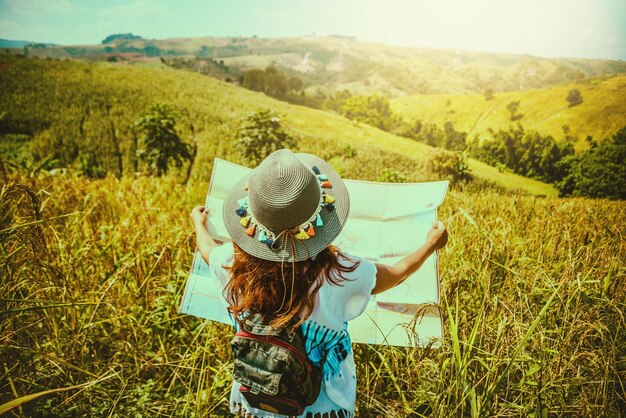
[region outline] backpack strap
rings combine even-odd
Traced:
[[[279,328],[275,328],[263,323],[263,318],[261,314],[255,314],[248,314],[240,321],[242,329],[246,331],[257,335],[272,336],[279,336],[284,337],[286,336],[289,341],[292,341],[297,331],[288,326]]]

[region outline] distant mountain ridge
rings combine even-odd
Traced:
[[[174,38],[158,40],[148,40],[134,35],[129,39],[127,34],[115,38],[105,45],[81,46],[63,46],[41,49],[30,55],[57,58],[106,57],[117,54],[134,54],[143,60],[164,57],[194,57],[219,59],[227,66],[242,70],[274,65],[290,75],[296,75],[303,80],[308,94],[328,94],[345,88],[355,93],[379,93],[394,97],[417,94],[481,94],[488,88],[496,92],[538,89],[588,78],[626,73],[626,62],[606,60],[555,58],[543,58],[526,55],[398,47],[358,41],[354,38],[338,36],[281,38],[231,37]]]
[[[16,40],[0,39],[0,48],[22,48],[28,45],[38,45],[46,47],[50,47],[59,46],[58,44],[50,43],[46,43],[34,42],[30,41]]]

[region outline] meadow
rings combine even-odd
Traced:
[[[113,416],[226,416],[230,376],[229,327],[177,313],[194,246],[188,211],[204,199],[206,181],[182,186],[175,177],[157,178],[148,177],[94,180],[74,177],[5,173],[0,201],[1,210],[2,294],[0,357],[2,361],[0,413],[10,400],[54,390],[9,411],[6,416]],[[619,416],[625,409],[626,336],[624,319],[626,284],[624,229],[626,204],[601,200],[542,198],[516,193],[451,190],[439,214],[450,230],[450,242],[441,255],[442,289],[441,307],[447,329],[440,348],[407,348],[355,345],[358,380],[358,416],[473,416]]]
[[[167,69],[6,58],[0,64],[1,163],[0,177],[0,415],[20,417],[214,417],[227,416],[232,367],[229,343],[233,329],[177,312],[195,248],[188,211],[204,201],[214,156],[242,163],[233,141],[240,117],[259,108],[273,108],[285,114],[285,128],[298,139],[298,148],[326,157],[346,178],[380,180],[386,168],[396,169],[412,181],[433,178],[423,170],[433,148],[321,111],[294,106],[196,74]],[[354,344],[357,367],[357,417],[506,417],[513,416],[620,417],[626,410],[626,202],[599,199],[557,198],[549,185],[513,175],[472,160],[473,182],[455,184],[438,212],[450,231],[449,245],[441,252],[441,307],[446,329],[439,348],[404,348]],[[187,141],[197,140],[198,153],[188,182],[183,182],[185,167],[158,178],[135,171],[133,124],[146,105],[163,100],[180,110],[180,131]],[[96,156],[109,174],[99,180],[79,174],[71,154]],[[67,159],[67,170],[53,169],[45,154],[54,151],[57,162]],[[26,153],[42,153],[41,160],[29,160]]]
[[[543,135],[550,135],[557,140],[569,135],[577,138],[576,148],[580,150],[585,148],[585,138],[590,135],[598,142],[610,137],[626,124],[626,76],[593,79],[536,90],[514,91],[495,93],[493,98],[488,100],[484,94],[458,95],[447,95],[441,94],[408,96],[392,99],[391,108],[407,121],[423,120],[442,126],[448,121],[453,122],[456,129],[466,132],[469,138],[476,136],[482,139],[491,137],[490,131],[505,130],[513,123],[519,123],[526,129],[536,131]],[[581,104],[571,107],[566,100],[569,90],[580,90],[583,100]],[[507,108],[508,104],[516,101],[520,103],[515,115],[523,115],[514,122]],[[565,133],[563,126],[568,127]]]

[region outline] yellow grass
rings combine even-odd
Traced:
[[[13,173],[3,179],[0,195],[0,350],[0,408],[20,417],[41,416],[64,417],[83,416],[226,417],[232,369],[229,344],[232,328],[177,313],[194,248],[192,229],[187,216],[191,207],[204,201],[207,182],[195,182],[183,188],[175,177],[90,180],[69,175],[52,177]],[[447,332],[438,349],[353,345],[357,367],[357,417],[455,416],[619,416],[625,405],[623,367],[626,333],[624,321],[626,277],[623,261],[626,256],[621,227],[626,221],[625,203],[600,200],[545,198],[483,190],[460,192],[452,189],[438,213],[450,231],[449,245],[440,253],[442,289],[441,306]]]
[[[456,129],[467,132],[470,139],[477,135],[481,138],[489,137],[488,130],[508,129],[512,123],[507,106],[512,101],[520,101],[518,112],[524,116],[519,121],[527,130],[535,130],[544,135],[550,135],[558,139],[564,137],[563,125],[569,126],[571,134],[579,137],[579,149],[587,135],[591,135],[595,140],[601,140],[611,136],[626,124],[626,75],[604,79],[594,80],[582,83],[573,83],[545,89],[516,92],[495,93],[494,100],[486,100],[483,95],[422,95],[397,98],[391,101],[392,109],[397,112],[406,120],[411,121],[418,120],[443,126],[446,121],[452,121]],[[579,89],[584,100],[582,104],[570,108],[566,99],[568,92],[573,89]]]

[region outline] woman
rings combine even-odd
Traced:
[[[355,256],[345,254],[331,244],[341,231],[347,219],[350,205],[348,192],[339,175],[324,160],[309,154],[295,154],[288,150],[279,150],[272,154],[233,187],[224,199],[223,218],[233,242],[218,247],[206,230],[207,210],[203,207],[195,207],[190,215],[195,228],[198,250],[224,288],[225,305],[237,323],[249,312],[259,313],[269,325],[276,328],[291,326],[301,328],[308,359],[323,370],[323,383],[318,399],[304,410],[303,417],[353,417],[355,408],[356,386],[355,366],[346,323],[363,312],[372,294],[381,293],[399,284],[420,267],[433,252],[444,247],[447,242],[447,231],[440,221],[430,230],[424,245],[394,265],[375,264]],[[282,416],[251,407],[241,395],[239,382],[234,381],[230,399],[231,412],[242,416],[267,417]]]

